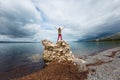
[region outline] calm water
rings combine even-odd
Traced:
[[[44,63],[41,59],[41,55],[43,51],[43,49],[41,43],[0,43],[0,74],[4,73],[11,74],[12,76],[11,71],[17,68],[26,67],[28,70],[24,73],[28,73],[35,70],[42,69],[44,64]],[[99,51],[106,49],[107,49],[120,46],[120,42],[78,42],[80,43],[76,42],[70,42],[70,44],[72,51],[75,55],[82,55],[89,54]]]
[[[79,42],[70,43],[72,51],[75,55],[83,55],[95,53],[103,50],[112,48],[117,47],[119,47],[120,45],[120,41],[112,41],[110,42],[81,42],[77,43]]]

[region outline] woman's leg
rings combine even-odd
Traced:
[[[60,34],[59,33],[57,41],[60,40],[62,40],[62,35]]]
[[[58,34],[58,38],[57,41],[60,40],[61,36],[61,34]]]
[[[61,41],[62,39],[62,33],[61,35]]]

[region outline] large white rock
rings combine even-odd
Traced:
[[[73,55],[71,49],[70,51],[70,47],[68,43],[64,41],[59,41],[55,44],[54,45],[51,41],[47,40],[42,40],[42,43],[44,47],[44,50],[42,58],[43,58],[47,65],[50,63],[48,62],[56,61],[60,62],[65,61],[70,61],[74,63],[74,65],[77,65],[80,72],[81,71],[85,71],[87,69],[85,63],[87,63],[83,60],[78,58],[73,57],[75,56]]]
[[[46,61],[73,61],[75,57],[74,56],[72,53],[72,50],[71,52],[70,47],[68,43],[62,40],[63,41],[59,41],[55,44],[54,45],[51,41],[47,40],[42,40],[42,43],[44,47],[43,57],[42,58]]]

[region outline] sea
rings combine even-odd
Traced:
[[[43,69],[45,64],[44,65],[44,61],[42,59],[43,47],[41,43],[0,43],[0,80],[7,80],[12,78],[21,77],[21,76],[29,74],[38,70],[39,70]],[[72,53],[76,56],[86,55],[90,55],[104,50],[116,47],[120,47],[120,41],[110,41],[108,42],[68,42],[71,48]]]

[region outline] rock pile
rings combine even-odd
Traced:
[[[74,56],[72,53],[72,50],[71,52],[70,47],[68,43],[62,40],[63,41],[59,41],[55,44],[54,45],[51,41],[47,40],[43,40],[42,43],[44,47],[43,58],[44,60],[49,62],[52,61],[60,61],[58,62],[65,61],[73,61],[75,57]]]
[[[44,50],[42,58],[44,59],[46,65],[47,64],[48,66],[49,62],[55,61],[62,62],[68,61],[66,62],[72,62],[75,66],[76,64],[80,72],[81,71],[86,71],[87,70],[85,61],[81,59],[73,57],[75,56],[73,55],[71,49],[70,51],[70,47],[68,43],[62,40],[63,41],[59,41],[55,44],[54,45],[51,41],[47,40],[43,40],[42,43],[44,47]]]

